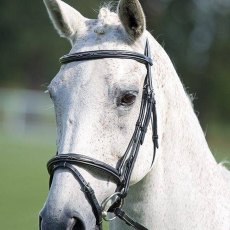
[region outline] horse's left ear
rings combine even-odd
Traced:
[[[142,7],[138,0],[120,0],[118,6],[118,14],[121,21],[126,31],[132,40],[135,40],[141,36],[146,28],[146,24],[145,17]]]

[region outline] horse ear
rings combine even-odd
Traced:
[[[121,21],[126,31],[133,41],[134,40],[135,40],[141,36],[146,28],[146,25],[145,16],[142,8],[141,5],[138,0],[120,0],[118,6],[118,14]]]
[[[48,11],[51,20],[54,26],[62,38],[63,37],[68,38],[72,43],[73,37],[73,35],[75,35],[77,31],[83,23],[85,19],[79,12],[67,4],[60,0],[44,0],[44,2]]]

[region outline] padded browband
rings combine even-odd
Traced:
[[[107,58],[126,59],[132,59],[137,61],[143,64],[148,64],[153,65],[153,62],[151,58],[136,52],[127,51],[121,50],[99,50],[97,51],[89,51],[76,53],[64,55],[64,56],[60,58],[60,63],[62,64],[66,64],[72,62],[79,61],[83,61],[101,59]]]

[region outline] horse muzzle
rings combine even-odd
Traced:
[[[64,210],[60,210],[58,211],[62,213],[60,214],[58,214],[54,212],[48,212],[48,211],[45,206],[40,213],[39,216],[39,230],[86,230],[85,224],[84,223],[82,219],[78,216],[74,216],[68,215],[68,213]]]

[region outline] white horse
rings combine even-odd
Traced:
[[[168,56],[163,49],[146,29],[145,16],[138,0],[120,0],[117,13],[105,8],[101,8],[97,19],[88,19],[82,16],[79,12],[60,0],[44,0],[53,24],[61,36],[67,38],[72,44],[71,53],[94,50],[125,50],[143,53],[147,37],[152,51],[153,65],[152,70],[158,118],[159,147],[154,164],[150,171],[153,148],[151,138],[152,130],[149,126],[144,143],[140,150],[131,180],[131,184],[124,208],[130,215],[149,229],[156,229],[161,230],[170,229],[230,230],[230,174],[228,170],[216,162],[208,147],[204,135],[194,111],[189,97],[186,93]],[[63,65],[48,87],[49,92],[55,107],[57,126],[57,146],[59,154],[72,153],[79,153],[99,160],[115,167],[117,162],[121,159],[132,135],[139,112],[140,107],[143,83],[147,71],[143,64],[129,59],[99,59],[99,60],[75,62]],[[69,170],[58,169],[55,173],[48,197],[40,215],[40,222],[42,230],[75,229],[96,229],[95,222],[95,217],[80,185]],[[115,192],[116,185],[109,176],[100,174],[79,165],[78,169],[94,190],[99,203]],[[110,223],[110,229],[131,229],[119,219]]]

